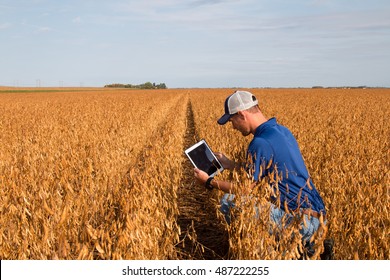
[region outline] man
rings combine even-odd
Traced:
[[[278,225],[282,225],[282,221],[285,216],[299,213],[303,215],[302,229],[300,231],[304,243],[311,251],[313,245],[309,241],[312,236],[318,229],[320,225],[320,217],[324,218],[326,213],[324,204],[310,177],[295,138],[287,128],[277,123],[275,117],[267,120],[262,113],[258,105],[258,101],[254,95],[246,91],[236,91],[225,100],[225,114],[218,120],[218,124],[223,125],[230,121],[233,128],[241,132],[244,137],[252,134],[253,138],[248,147],[247,155],[253,167],[249,170],[253,177],[253,188],[262,178],[268,178],[279,189],[280,197],[271,199],[271,208],[270,219]],[[208,176],[208,174],[198,169],[194,169],[194,175],[199,184],[203,184],[208,188],[219,188],[226,193],[221,202],[221,210],[225,215],[227,222],[230,223],[230,208],[234,206],[234,195],[230,193],[232,189],[232,182],[222,181]],[[234,169],[241,166],[220,153],[215,153],[225,169]]]

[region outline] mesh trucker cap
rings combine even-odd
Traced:
[[[232,116],[238,112],[238,111],[242,111],[250,108],[258,104],[258,101],[255,96],[251,93],[247,91],[236,91],[226,99],[224,107],[225,107],[225,114],[218,120],[218,124],[222,125],[226,124]]]

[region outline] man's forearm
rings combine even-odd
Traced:
[[[214,189],[219,189],[223,191],[224,192],[228,193],[230,192],[232,188],[232,184],[231,182],[219,180],[214,179],[211,181],[211,185],[212,185]]]
[[[238,171],[239,171],[243,168],[245,167],[245,163],[239,162],[234,162],[234,165],[233,170]]]

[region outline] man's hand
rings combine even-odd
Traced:
[[[209,175],[205,172],[197,168],[195,168],[194,171],[194,176],[199,185],[205,185],[206,182],[209,177]]]
[[[226,157],[225,155],[219,152],[216,152],[215,155],[220,162],[224,168],[225,169],[233,170],[236,166],[235,162]]]

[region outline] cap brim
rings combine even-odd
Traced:
[[[227,123],[231,117],[233,115],[228,114],[224,114],[217,122],[219,125],[223,125]]]

